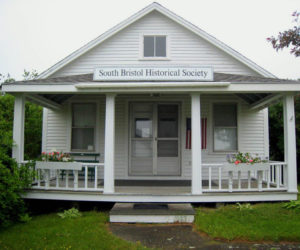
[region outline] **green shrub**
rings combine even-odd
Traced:
[[[296,201],[294,200],[289,201],[291,202],[284,203],[282,207],[288,209],[293,209],[300,210],[300,200],[296,200]]]
[[[236,208],[241,211],[249,210],[253,210],[253,208],[250,203],[240,204],[241,203],[236,203]]]
[[[62,218],[62,219],[69,218],[76,218],[81,216],[81,214],[78,209],[74,208],[70,208],[72,209],[66,210],[62,213],[58,213],[58,216]]]
[[[12,159],[5,154],[0,150],[0,174],[1,178],[0,183],[0,227],[7,226],[12,222],[17,221],[24,221],[25,216],[26,212],[25,204],[21,196],[24,192],[24,189],[28,188],[32,182],[34,175],[33,167],[33,163],[30,163],[20,166]]]

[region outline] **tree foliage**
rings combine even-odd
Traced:
[[[294,18],[294,22],[296,23],[293,28],[287,30],[279,33],[276,38],[273,36],[266,39],[271,43],[273,47],[276,51],[281,50],[285,48],[289,48],[290,46],[290,53],[295,55],[296,57],[300,56],[300,24],[299,20],[300,12],[295,11],[292,15]]]
[[[25,209],[24,201],[21,196],[25,189],[31,184],[33,176],[32,165],[31,163],[20,166],[11,157],[13,141],[12,130],[13,130],[14,104],[14,96],[7,94],[0,96],[0,178],[0,226],[6,225],[13,221],[24,219]],[[42,108],[36,104],[26,103],[25,110],[25,158],[30,159],[34,159],[40,154],[41,142],[42,112]],[[7,83],[16,81],[8,75],[10,74],[4,75],[0,74],[0,82],[3,82]],[[31,72],[24,70],[24,79],[31,79],[36,76],[36,72]]]

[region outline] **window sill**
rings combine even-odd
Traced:
[[[170,58],[158,57],[148,57],[150,58],[146,57],[143,57],[138,59],[140,61],[171,61],[171,60]]]

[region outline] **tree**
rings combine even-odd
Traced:
[[[300,56],[300,22],[299,18],[300,16],[300,12],[295,11],[292,15],[294,18],[294,22],[296,23],[293,28],[287,30],[279,33],[277,37],[276,38],[273,36],[269,38],[267,38],[267,41],[271,42],[273,47],[277,51],[280,49],[289,48],[290,46],[290,53],[295,55],[296,57]]]
[[[274,105],[269,108],[270,139],[270,158],[274,160],[283,160],[284,154],[284,148],[283,125],[283,106],[281,102]],[[293,22],[297,23],[293,28],[289,29],[278,34],[277,38],[273,37],[267,38],[267,42],[268,41],[272,43],[273,47],[276,51],[281,50],[285,48],[290,48],[290,53],[296,57],[300,57],[300,12],[296,11],[292,14],[294,18]],[[295,99],[296,137],[297,153],[298,182],[300,180],[300,117],[300,96],[296,96]]]

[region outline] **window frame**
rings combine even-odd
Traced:
[[[144,34],[140,34],[140,56],[139,60],[159,61],[164,60],[170,60],[169,55],[170,55],[169,50],[169,34],[165,33],[142,33]],[[157,37],[166,37],[166,56],[163,57],[159,56],[153,56],[145,57],[144,54],[144,37],[152,37],[150,36]]]
[[[69,147],[68,147],[70,152],[84,152],[94,153],[98,151],[98,144],[96,139],[98,135],[98,118],[99,120],[98,112],[99,108],[98,107],[98,103],[94,101],[73,101],[75,102],[71,102],[69,106],[69,115],[70,113],[69,122],[69,129],[70,127],[69,136]],[[73,128],[79,128],[73,126],[73,106],[79,104],[83,104],[81,105],[88,104],[93,104],[95,107],[95,123],[93,129],[94,127],[93,144],[93,150],[83,149],[73,149],[72,146],[72,142]],[[90,127],[81,127],[84,128],[92,128]]]
[[[233,153],[238,152],[239,146],[239,103],[237,102],[219,101],[221,102],[213,102],[211,105],[211,124],[212,132],[211,130],[212,140],[212,152],[215,153],[222,153],[220,154],[227,153]],[[236,126],[215,126],[214,115],[214,106],[217,105],[222,105],[222,104],[226,105],[231,104],[236,106]],[[215,128],[235,128],[236,130],[236,149],[228,150],[216,150],[215,147]]]

